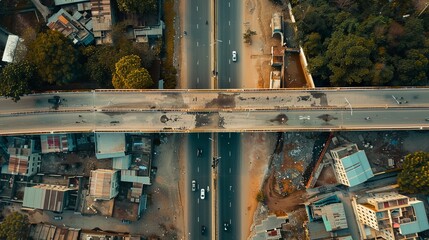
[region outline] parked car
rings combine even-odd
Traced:
[[[200,197],[201,199],[205,199],[205,190],[206,189],[202,188],[200,193]]]
[[[61,220],[64,218],[61,216],[54,216],[54,220]]]
[[[196,191],[196,181],[194,180],[192,180],[192,191]]]
[[[237,52],[236,51],[232,51],[232,61],[235,62],[237,61]]]
[[[123,219],[120,221],[124,224],[129,224],[132,222],[129,220]]]

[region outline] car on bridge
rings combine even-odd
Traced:
[[[235,62],[237,61],[237,52],[236,51],[232,51],[232,61]]]
[[[191,183],[192,189],[193,192],[196,191],[196,181],[194,180],[192,180],[192,185]]]
[[[205,190],[203,187],[200,192],[200,197],[202,200],[205,199]]]
[[[201,234],[204,235],[205,235],[206,230],[206,226],[203,225],[201,228]]]

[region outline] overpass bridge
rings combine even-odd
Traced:
[[[9,99],[0,98],[0,135],[77,132],[224,132],[263,131],[322,131],[412,129],[419,130],[429,129],[429,88],[326,88],[322,89],[257,89],[197,90],[96,90],[85,92],[63,92],[36,94],[23,97],[17,104]],[[57,95],[61,100],[58,104],[48,103]]]

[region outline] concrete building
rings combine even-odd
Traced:
[[[57,13],[53,14],[48,20],[47,25],[50,29],[55,30],[61,33],[66,37],[70,39],[74,44],[81,44],[85,46],[90,44],[94,41],[94,37],[90,31],[84,27],[86,22],[82,23],[80,21],[81,15],[78,11],[72,17],[68,12],[61,8]]]
[[[254,227],[253,231],[251,232],[253,233],[251,239],[254,240],[265,240],[282,239],[281,233],[280,231],[282,227],[283,224],[288,223],[288,217],[286,216],[277,217],[276,215],[269,215],[266,219],[262,220],[262,222]]]
[[[64,152],[74,151],[74,146],[73,139],[71,134],[50,134],[48,135],[42,135],[40,136],[41,144],[41,152],[43,153]]]
[[[3,50],[2,61],[5,62],[11,63],[16,61],[16,56],[18,52],[27,50],[26,49],[24,44],[21,43],[24,41],[24,40],[18,36],[16,35],[8,35],[7,40],[4,51]]]
[[[97,159],[116,158],[120,157],[124,157],[125,155],[126,146],[125,133],[95,133],[95,145],[96,155]]]
[[[374,193],[358,198],[353,202],[356,215],[358,218],[358,222],[364,230],[363,235],[364,239],[371,239],[373,238],[391,240],[398,239],[418,239],[418,233],[429,229],[429,225],[424,205],[422,201],[393,192],[385,192],[383,193]]]
[[[352,187],[362,183],[374,176],[374,175],[370,166],[368,160],[364,151],[358,149],[356,144],[347,144],[334,149],[330,151],[332,156],[334,160],[334,167],[337,179],[340,183],[350,187]]]
[[[276,89],[281,88],[281,71],[271,71],[270,74],[270,87],[271,89],[274,88]]]
[[[55,6],[59,6],[73,4],[88,2],[90,1],[88,0],[54,0]]]
[[[96,199],[105,200],[109,200],[117,196],[119,189],[119,170],[102,169],[92,170],[90,176],[90,196]]]
[[[39,209],[58,212],[62,212],[68,203],[68,198],[69,192],[76,189],[69,188],[65,186],[55,185],[50,185],[42,184],[32,187],[25,187],[23,206],[25,208]]]
[[[38,149],[36,149],[36,142],[32,139],[18,138],[14,138],[12,144],[8,147],[9,156],[8,173],[12,174],[17,175],[31,176],[37,173],[40,169],[41,160],[41,156]]]
[[[112,44],[112,38],[111,34],[112,30],[112,24],[114,24],[114,20],[112,12],[111,4],[111,0],[91,0],[91,12],[93,23],[93,32],[95,39],[96,45],[105,44]]]

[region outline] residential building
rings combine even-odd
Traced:
[[[410,198],[395,192],[384,192],[382,193],[371,193],[366,196],[359,197],[353,202],[355,211],[358,218],[358,223],[363,225],[364,230],[363,233],[365,239],[371,239],[373,238],[391,240],[398,239],[418,239],[418,233],[429,229],[429,225],[424,205],[422,202],[414,198]]]
[[[262,222],[254,227],[253,232],[251,239],[254,240],[267,240],[282,239],[281,233],[280,231],[282,227],[282,225],[289,222],[289,220],[287,216],[283,216],[269,215],[266,219],[262,220]]]
[[[65,186],[40,184],[42,185],[38,185],[31,187],[25,187],[23,206],[25,208],[39,209],[58,212],[62,212],[68,204],[68,197],[70,192],[76,190]]]
[[[73,151],[74,149],[73,139],[71,134],[51,134],[47,135],[42,135],[40,136],[41,144],[41,152],[44,153],[62,152],[66,152]]]
[[[271,71],[270,74],[270,87],[271,89],[274,88],[276,89],[281,88],[281,71]]]
[[[55,6],[59,6],[73,4],[88,2],[90,0],[54,0],[55,4]]]
[[[112,44],[112,38],[111,34],[112,30],[112,26],[114,23],[112,15],[111,0],[90,0],[92,7],[91,12],[93,23],[93,32],[95,39],[96,45],[105,44]]]
[[[103,169],[98,169],[96,170],[92,170],[90,174],[90,196],[96,199],[105,200],[109,200],[117,196],[119,189],[119,170]]]
[[[115,158],[120,157],[124,157],[125,155],[126,148],[125,133],[95,133],[95,146],[97,160],[98,159]]]
[[[2,57],[2,61],[5,62],[11,63],[16,61],[16,57],[18,52],[21,52],[26,50],[25,45],[21,43],[25,40],[16,35],[8,35],[6,44]]]
[[[9,155],[8,173],[12,174],[17,175],[31,176],[37,173],[40,169],[41,160],[41,156],[38,149],[36,149],[36,143],[33,139],[19,138],[13,138],[12,144],[8,148]]]
[[[36,240],[70,240],[87,239],[91,239],[89,238],[80,238],[81,230],[80,228],[73,228],[65,226],[66,225],[58,226],[52,225],[44,223],[40,223],[36,224],[31,224],[29,227],[29,239]]]
[[[94,36],[89,30],[84,27],[88,20],[83,22],[80,22],[82,15],[77,11],[73,16],[63,9],[60,9],[57,13],[53,14],[48,20],[47,26],[51,29],[57,31],[61,33],[66,37],[70,39],[74,44],[81,44],[85,46],[91,44],[94,40]]]
[[[374,176],[366,155],[363,150],[359,150],[356,144],[347,144],[336,148],[330,151],[332,156],[334,160],[334,167],[337,179],[340,183],[350,187],[352,187],[362,183]]]

